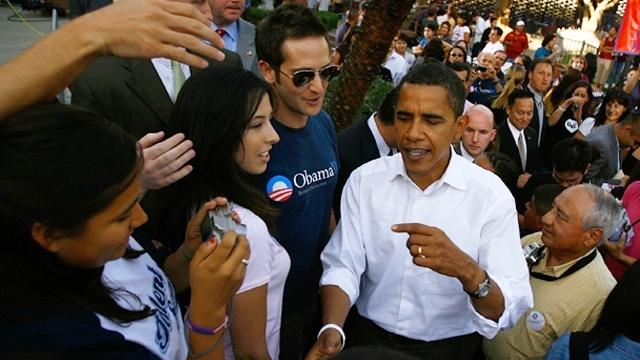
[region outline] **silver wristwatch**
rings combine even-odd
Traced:
[[[472,293],[470,292],[466,292],[472,297],[478,299],[482,299],[486,297],[489,293],[491,288],[491,284],[490,278],[486,272],[485,273],[485,280],[478,285],[478,289],[474,292]]]

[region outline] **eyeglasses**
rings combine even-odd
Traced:
[[[303,69],[295,71],[292,76],[282,71],[278,68],[276,68],[280,73],[286,76],[291,79],[294,86],[297,87],[301,87],[308,86],[315,78],[317,74],[323,82],[327,82],[331,80],[338,72],[336,65],[330,64],[316,71],[308,69]]]

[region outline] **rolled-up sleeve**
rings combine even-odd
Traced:
[[[491,339],[501,330],[511,328],[525,311],[533,307],[533,296],[529,280],[528,272],[519,240],[519,233],[515,205],[511,197],[503,197],[489,204],[485,213],[488,217],[486,222],[481,231],[478,256],[479,265],[487,272],[493,283],[499,287],[502,293],[504,301],[504,312],[497,322],[486,318],[476,311],[470,299],[468,305],[470,311],[473,315],[472,320],[478,332],[486,338]]]
[[[355,304],[359,294],[360,278],[365,269],[366,263],[365,252],[361,228],[362,221],[359,209],[359,193],[360,185],[359,173],[356,169],[352,174],[345,185],[341,199],[341,219],[336,229],[321,255],[321,259],[324,271],[320,281],[320,286],[333,285],[337,286],[348,295],[351,305]]]

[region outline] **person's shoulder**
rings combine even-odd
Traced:
[[[150,60],[142,59],[125,59],[112,56],[102,56],[97,59],[87,66],[83,72],[79,75],[77,79],[91,81],[95,79],[111,79],[118,78],[120,74],[131,71],[135,66],[142,62],[150,62]]]
[[[329,130],[335,133],[335,127],[332,119],[328,113],[324,110],[322,110],[317,114],[309,117],[309,123],[313,126],[320,126]]]
[[[606,138],[608,133],[612,131],[612,126],[608,125],[604,125],[602,126],[598,126],[593,128],[589,134],[585,139],[586,141],[591,142],[597,142],[602,141]]]
[[[242,32],[243,31],[255,32],[255,25],[250,22],[243,19],[244,18],[239,18],[238,21],[239,30]]]
[[[339,143],[346,141],[350,141],[360,136],[365,129],[368,128],[367,123],[368,117],[359,120],[353,123],[348,127],[342,131],[337,135]],[[349,144],[344,144],[347,145]]]
[[[232,209],[239,217],[241,223],[247,226],[260,226],[266,229],[266,225],[263,220],[252,211],[238,204],[234,204]]]
[[[392,156],[384,156],[373,160],[366,163],[362,165],[352,172],[351,177],[355,177],[361,179],[365,179],[369,178],[378,179],[381,175],[385,176],[392,173],[390,172],[397,168],[397,162],[402,161],[400,152]]]
[[[592,292],[595,300],[604,300],[616,284],[616,281],[597,249],[596,252],[596,257],[588,267],[591,271],[591,275],[588,277],[593,280]]]
[[[489,202],[505,199],[514,199],[510,191],[499,177],[495,174],[482,168],[476,164],[470,162],[457,155],[452,155],[457,157],[457,164],[461,169],[463,178],[467,185],[467,191],[483,194],[483,198]]]

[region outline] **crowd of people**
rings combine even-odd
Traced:
[[[612,25],[603,36],[597,63],[579,55],[564,66],[556,33],[548,33],[532,58],[524,21],[516,20],[514,31],[503,31],[495,18],[468,13],[453,6],[427,6],[390,44],[387,61],[375,73],[392,88],[379,99],[379,109],[337,134],[331,116],[323,110],[324,95],[356,39],[366,6],[351,8],[332,42],[322,21],[306,5],[282,4],[255,26],[241,18],[245,0],[122,0],[76,18],[0,68],[0,148],[0,220],[4,250],[0,256],[0,355],[4,358],[295,359],[414,359],[630,359],[640,357],[639,299],[640,215],[640,71],[635,66],[616,74],[613,47],[616,31]],[[71,86],[72,105],[53,104],[49,101],[65,86]]]

